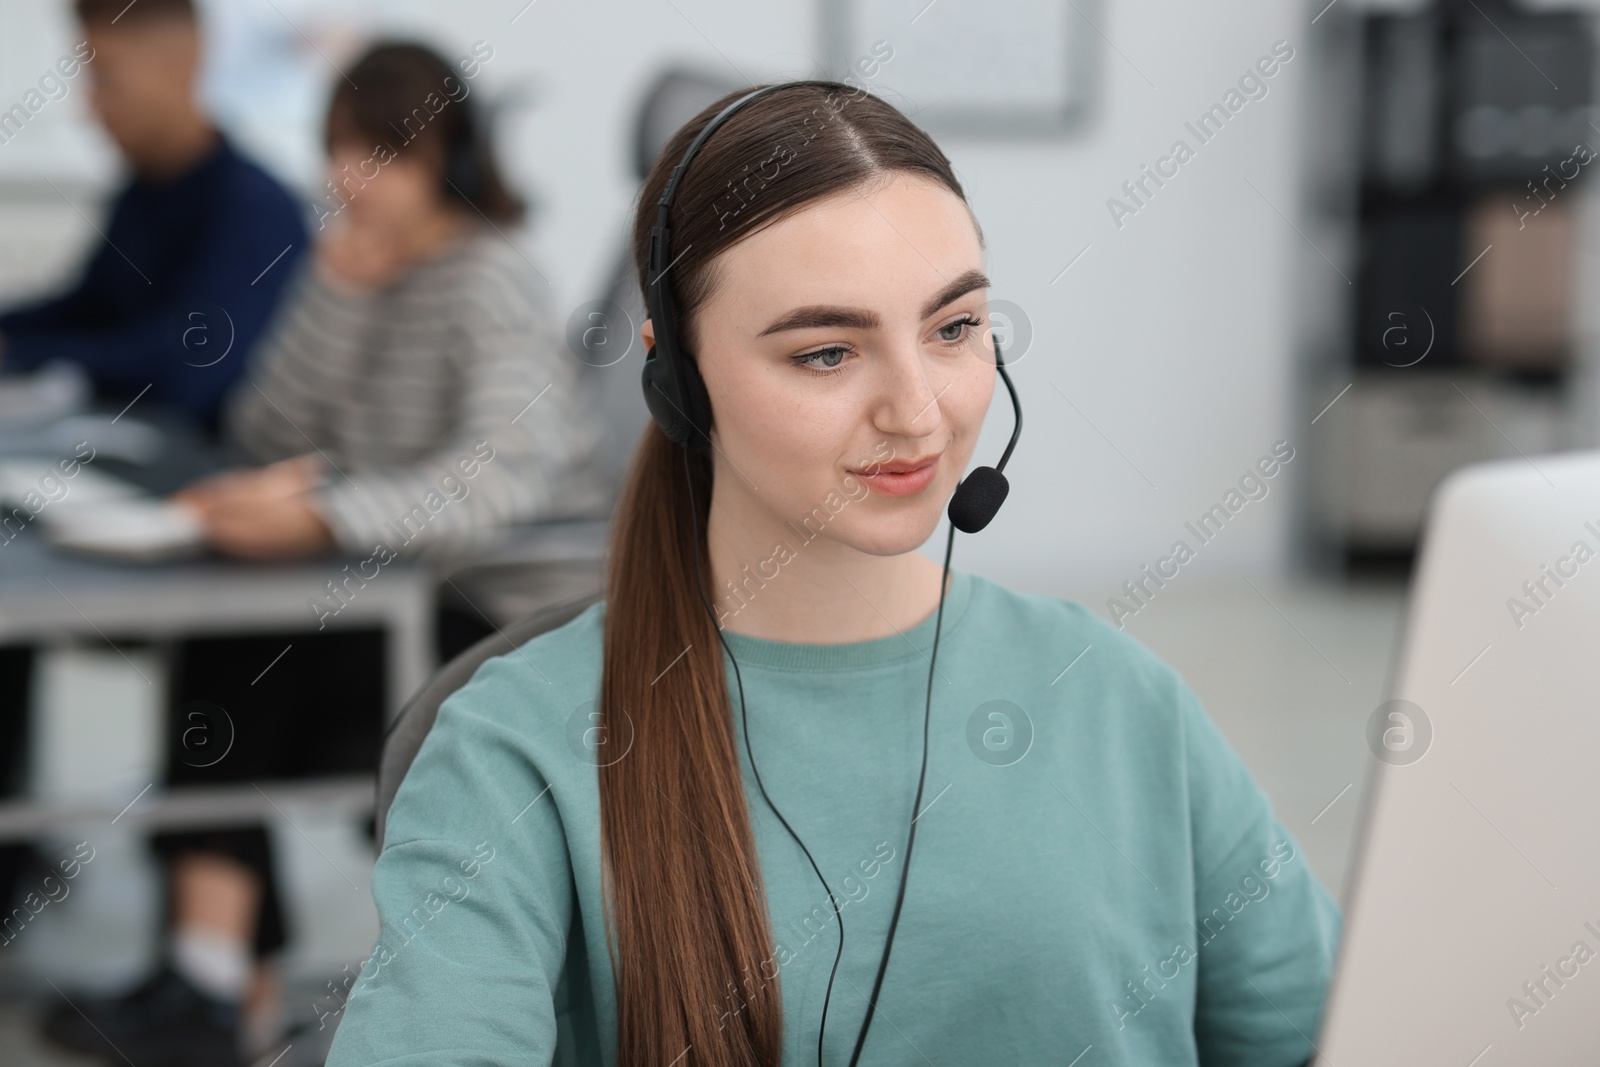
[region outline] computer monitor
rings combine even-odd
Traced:
[[[1374,752],[1335,976],[1317,1042],[1316,1067],[1415,1065],[1575,1067],[1600,1063],[1600,450],[1485,464],[1452,472],[1433,493],[1398,662],[1388,699],[1369,719],[1367,737]]]

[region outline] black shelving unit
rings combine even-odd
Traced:
[[[1352,383],[1331,461],[1338,469],[1320,506],[1330,541],[1347,571],[1408,569],[1428,493],[1447,471],[1464,463],[1575,446],[1570,396],[1579,349],[1575,327],[1583,194],[1600,162],[1600,113],[1594,108],[1595,52],[1592,16],[1580,11],[1534,12],[1492,0],[1440,0],[1415,14],[1363,14],[1359,31],[1360,160],[1353,212],[1357,251],[1346,379]]]

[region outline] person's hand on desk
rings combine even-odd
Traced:
[[[254,559],[285,559],[321,554],[335,545],[331,532],[309,495],[319,482],[320,461],[310,454],[259,468],[226,472],[190,486],[173,495],[172,501],[195,512],[203,522],[208,545],[225,554]]]

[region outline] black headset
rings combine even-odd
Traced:
[[[486,177],[483,162],[487,140],[480,131],[480,121],[477,106],[471,102],[470,96],[463,96],[458,102],[459,114],[455,133],[447,147],[444,174],[447,196],[452,192],[470,204],[477,204],[485,193]]]
[[[860,92],[838,82],[811,80],[774,84],[752,90],[727,105],[701,129],[671,173],[660,200],[648,250],[646,299],[654,330],[654,343],[647,352],[642,371],[642,386],[651,415],[668,439],[683,446],[692,520],[698,523],[689,468],[689,451],[709,448],[710,399],[694,361],[679,343],[675,300],[666,274],[671,267],[669,214],[679,184],[698,150],[736,110],[769,93],[803,86]],[[898,892],[865,1017],[848,1064],[855,1067],[861,1055],[885,975],[904,899],[926,776],[932,687],[955,529],[974,534],[988,525],[1006,498],[1009,486],[1003,472],[1019,438],[1022,418],[1020,400],[1001,357],[999,341],[992,334],[997,369],[1011,397],[1015,427],[996,467],[977,466],[958,485],[947,507],[949,524],[925,705],[921,766]],[[767,793],[751,748],[742,676],[719,626],[718,637],[733,664],[738,685],[746,752],[760,793],[781,824],[801,849],[827,893],[840,929],[839,942],[822,1009],[817,1046],[817,1063],[821,1067],[828,1006],[844,945],[844,928],[837,898],[806,846]],[[715,627],[715,613],[704,589],[698,549],[695,553],[696,586]]]

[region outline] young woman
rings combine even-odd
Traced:
[[[607,597],[571,622],[495,659],[447,701],[392,805],[373,883],[382,928],[347,997],[328,1067],[381,1064],[925,1064],[1303,1064],[1311,1055],[1341,923],[1336,906],[1186,683],[1144,647],[1074,602],[1013,591],[920,554],[969,464],[995,385],[980,231],[945,156],[912,122],[880,100],[835,83],[794,83],[745,102],[712,131],[682,172],[668,212],[671,262],[649,263],[658,202],[687,149],[733,94],[678,132],[644,183],[633,236],[641,287],[669,279],[682,348],[693,357],[710,403],[709,448],[686,450],[647,426],[615,516]],[[644,324],[647,346],[667,324]]]

